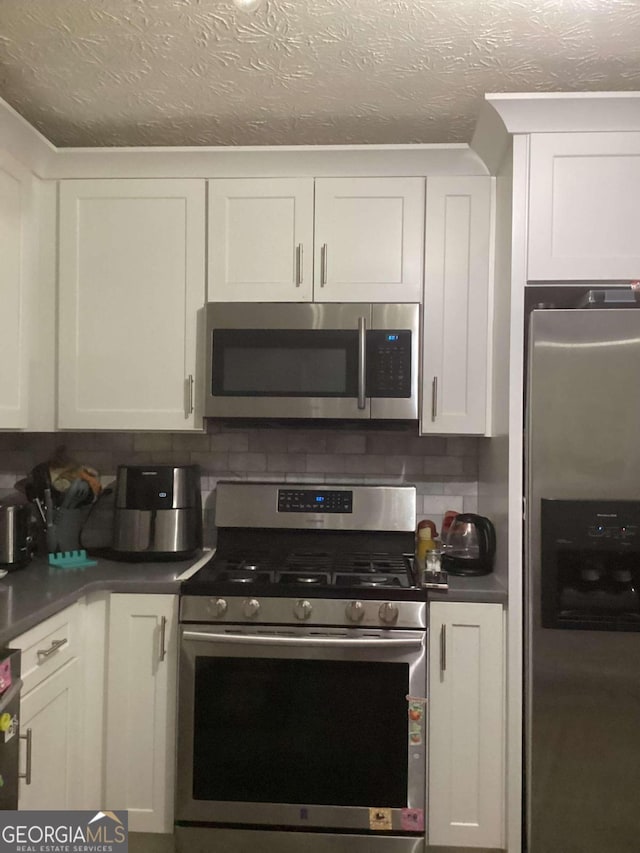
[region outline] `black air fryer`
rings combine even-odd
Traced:
[[[184,466],[136,466],[127,465],[118,467],[114,513],[113,556],[130,560],[179,560],[191,557],[202,545],[202,516],[199,466],[194,465]]]

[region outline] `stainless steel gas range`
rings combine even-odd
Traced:
[[[414,583],[413,567],[416,490],[412,487],[280,484],[231,482],[218,484],[216,500],[217,551],[211,561],[181,587],[181,643],[176,837],[179,851],[313,853],[421,853],[425,848],[427,707],[426,703],[427,609],[425,592]]]

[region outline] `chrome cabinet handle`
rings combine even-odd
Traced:
[[[167,618],[164,616],[162,616],[160,621],[159,644],[159,661],[162,662],[166,659],[166,634]]]
[[[300,287],[303,281],[303,244],[299,243],[296,248],[296,266],[295,275],[296,287]]]
[[[358,401],[357,403],[358,409],[365,409],[366,403],[366,317],[358,317]]]
[[[25,735],[19,735],[20,738],[26,740],[26,758],[25,773],[18,773],[18,778],[24,779],[26,785],[30,785],[32,778],[32,729],[27,727]]]
[[[446,672],[447,666],[446,641],[446,624],[442,624],[440,634],[440,669],[442,673]]]
[[[189,374],[186,380],[187,392],[187,403],[185,409],[185,417],[187,417],[194,412],[194,378],[192,374]]]
[[[327,245],[326,243],[321,246],[321,280],[320,284],[322,288],[327,284]]]
[[[394,648],[421,649],[423,644],[422,639],[370,638],[359,638],[288,636],[257,634],[238,635],[234,634],[210,634],[205,632],[185,631],[182,636],[184,640],[234,645],[292,646],[301,648],[310,647],[352,649],[356,648],[367,649],[389,649]]]
[[[37,657],[39,663],[44,661],[57,651],[63,646],[67,643],[67,638],[63,638],[59,640],[53,641],[48,649],[37,650]]]
[[[434,376],[432,382],[432,406],[431,417],[432,421],[435,421],[437,417],[437,391],[438,381],[437,376]]]

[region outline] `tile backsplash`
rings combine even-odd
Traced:
[[[97,468],[105,484],[113,480],[118,464],[197,464],[201,467],[203,500],[205,507],[211,504],[217,481],[224,479],[247,479],[308,482],[414,484],[417,489],[417,516],[433,518],[439,530],[445,510],[475,511],[477,506],[478,454],[477,439],[462,437],[418,437],[415,426],[386,429],[288,426],[284,427],[252,426],[228,426],[209,421],[207,433],[71,433],[0,433],[0,497],[13,490],[15,482],[26,475],[34,465],[51,457],[57,447],[63,446],[78,462]]]

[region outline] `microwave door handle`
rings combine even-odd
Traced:
[[[362,316],[358,318],[358,409],[364,410],[366,406],[366,318]]]

